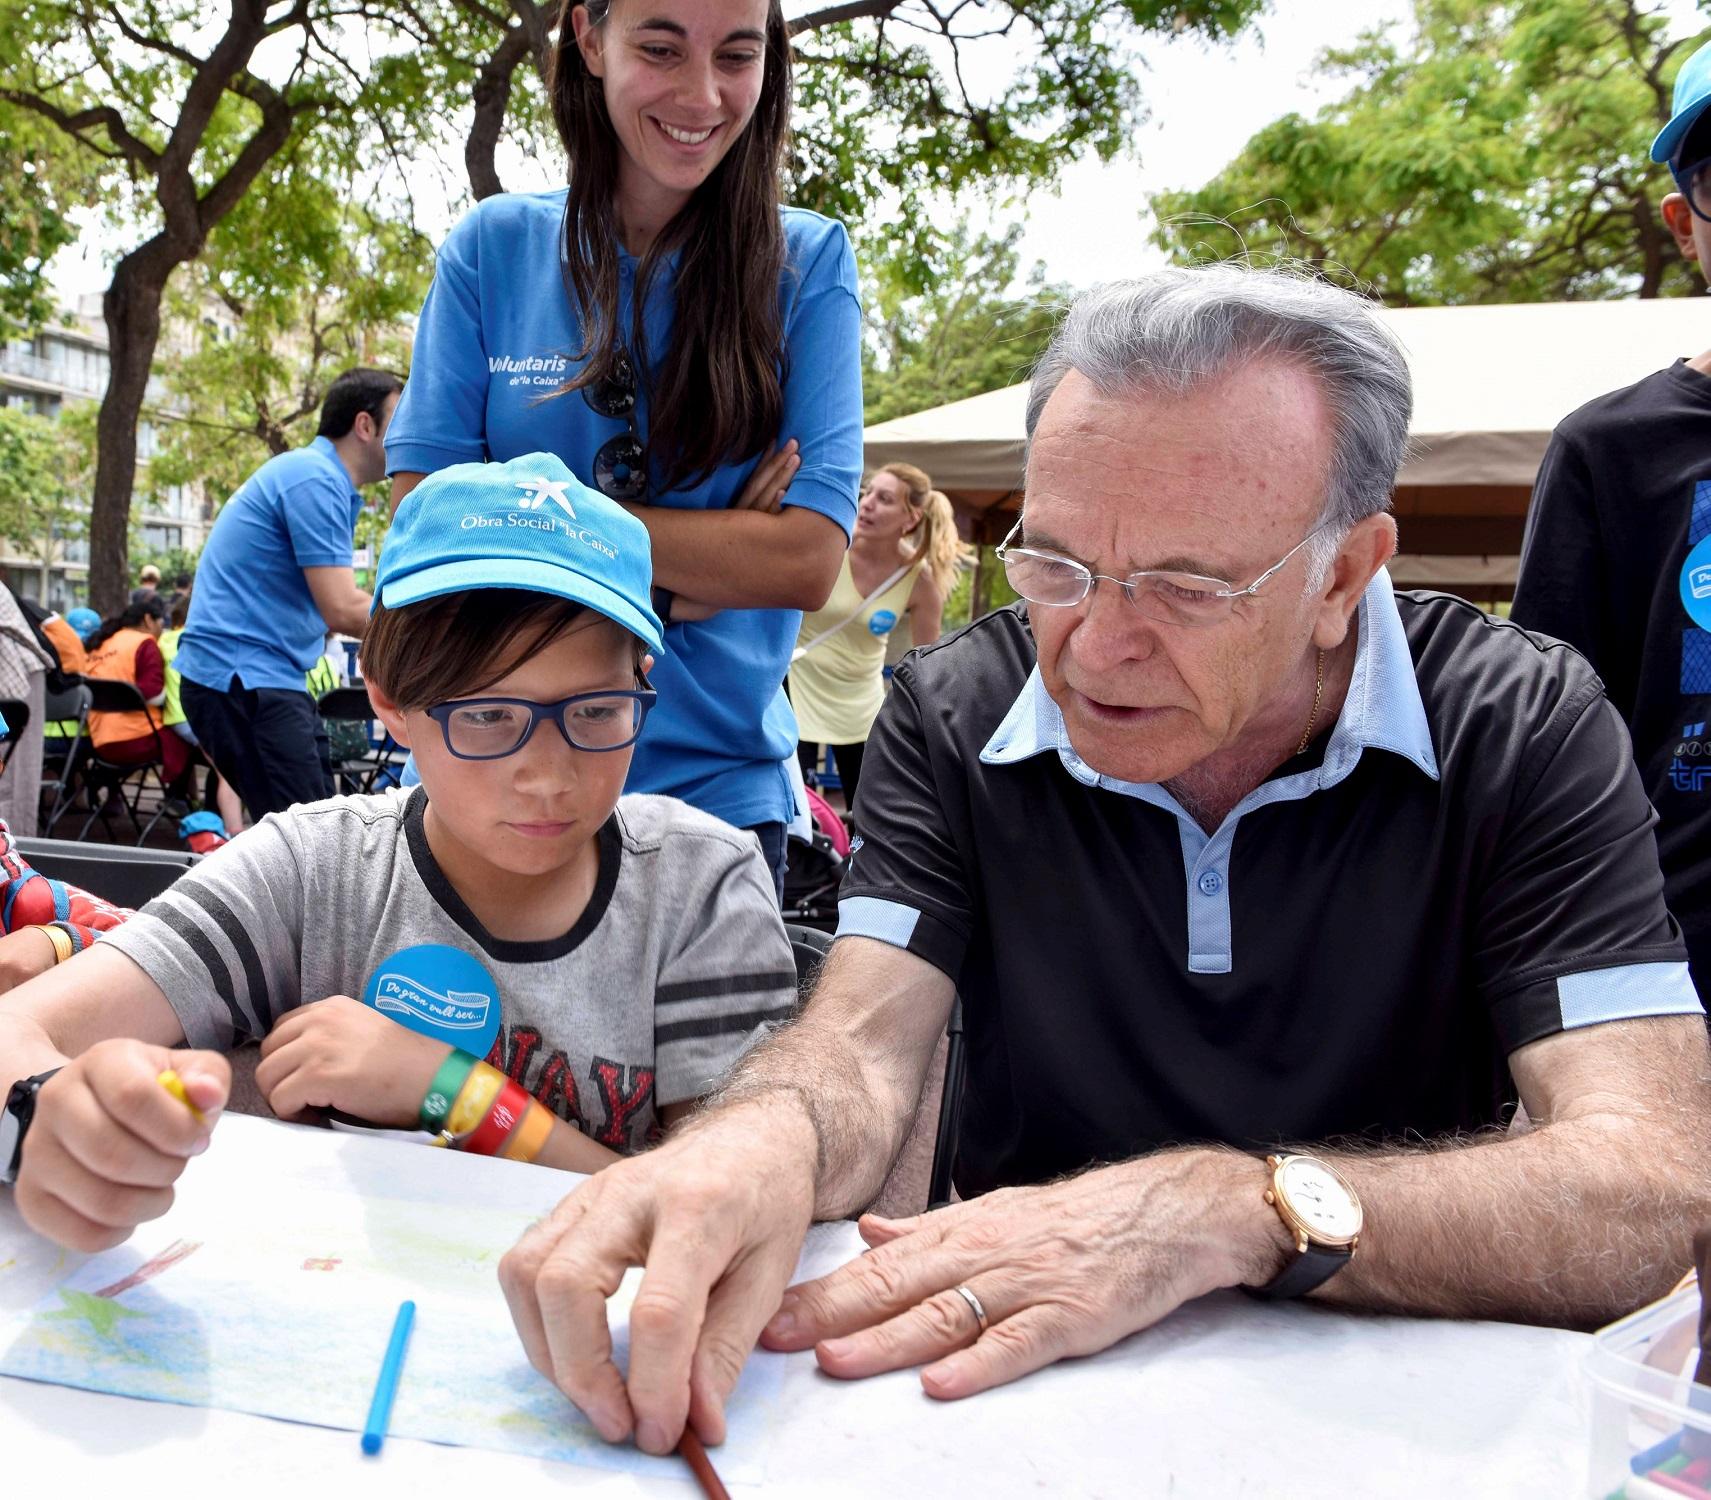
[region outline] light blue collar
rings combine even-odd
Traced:
[[[1346,700],[1320,766],[1287,780],[1296,796],[1327,788],[1347,777],[1365,749],[1387,750],[1408,760],[1434,781],[1440,777],[1428,723],[1389,575],[1383,568],[1374,577],[1357,606],[1357,654]],[[982,764],[1010,765],[1053,750],[1076,779],[1177,810],[1176,803],[1160,786],[1122,782],[1102,775],[1082,761],[1070,744],[1059,707],[1047,693],[1037,665],[1007,714],[980,754]]]

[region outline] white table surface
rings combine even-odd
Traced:
[[[1233,1294],[1207,1298],[1095,1358],[1063,1364],[1009,1387],[957,1404],[930,1401],[911,1372],[844,1384],[820,1374],[810,1354],[790,1357],[767,1460],[765,1493],[783,1495],[1169,1496],[1176,1500],[1252,1497],[1562,1497],[1583,1494],[1588,1437],[1581,1364],[1586,1336],[1510,1325],[1360,1317],[1299,1305],[1271,1306]],[[373,1500],[508,1489],[616,1497],[697,1495],[694,1483],[390,1437],[379,1459],[363,1459],[355,1434],[214,1409],[180,1407],[0,1377],[0,1492],[78,1497],[117,1484],[123,1494],[324,1500],[352,1493]],[[548,1209],[577,1179],[543,1170],[230,1115],[180,1183],[180,1197],[215,1194],[234,1171],[253,1183],[273,1159],[297,1173],[325,1162],[327,1182],[402,1176],[455,1209],[464,1172],[510,1171],[520,1207]],[[30,1309],[64,1273],[67,1262],[27,1230],[0,1189],[0,1319]],[[819,1226],[804,1251],[801,1273],[827,1270],[861,1249],[852,1224]]]

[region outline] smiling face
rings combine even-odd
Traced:
[[[438,724],[422,709],[400,710],[372,680],[369,686],[377,714],[398,741],[412,750],[429,799],[430,830],[438,856],[440,839],[449,840],[461,857],[441,863],[463,869],[484,868],[494,876],[545,876],[568,868],[612,814],[627,774],[634,749],[590,753],[572,748],[550,722],[540,722],[523,748],[501,760],[471,761],[452,756]],[[548,645],[531,651],[504,676],[459,692],[456,697],[509,697],[549,704],[580,693],[636,688],[635,639],[607,617],[588,611]]]
[[[1329,414],[1314,379],[1295,366],[1256,360],[1183,396],[1149,392],[1102,396],[1079,371],[1067,374],[1041,413],[1029,456],[1023,542],[1080,560],[1099,573],[1122,577],[1141,568],[1191,572],[1245,587],[1302,540],[1320,517],[1332,449]],[[1028,606],[1044,684],[1062,711],[1071,744],[1084,761],[1103,774],[1130,782],[1163,782],[1270,733],[1299,707],[1286,686],[1313,644],[1330,645],[1322,590],[1306,596],[1305,551],[1220,623],[1201,627],[1163,624],[1139,613],[1115,585],[1101,581],[1077,607]]]
[[[856,530],[865,536],[878,540],[900,540],[919,524],[922,514],[913,505],[908,484],[900,476],[881,469],[872,475],[858,503]]]
[[[575,6],[570,16],[585,67],[602,82],[605,104],[620,146],[619,198],[650,204],[653,217],[670,218],[719,165],[748,125],[760,97],[765,76],[768,0],[613,0],[603,22],[595,24],[586,5]]]

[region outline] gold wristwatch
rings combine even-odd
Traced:
[[[1364,1221],[1360,1201],[1352,1185],[1337,1170],[1319,1158],[1303,1154],[1267,1155],[1273,1178],[1264,1199],[1274,1207],[1294,1241],[1296,1252],[1280,1274],[1264,1287],[1248,1288],[1257,1296],[1281,1299],[1301,1296],[1319,1286],[1347,1264],[1358,1247]]]

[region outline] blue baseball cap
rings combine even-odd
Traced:
[[[1674,87],[1672,117],[1653,142],[1650,154],[1653,161],[1673,163],[1684,138],[1711,101],[1711,43],[1707,43],[1695,51],[1683,64],[1677,75]]]
[[[539,451],[502,463],[463,463],[428,474],[400,504],[381,550],[374,598],[390,610],[451,593],[486,588],[510,588],[550,594],[579,603],[610,618],[643,641],[656,655],[663,650],[661,624],[651,607],[651,546],[646,527],[613,501],[581,483],[556,456]]]
[[[85,640],[100,628],[101,617],[95,610],[85,607],[77,607],[68,611],[65,616],[66,622],[80,638]]]

